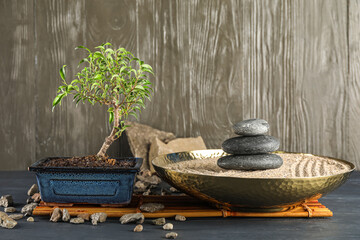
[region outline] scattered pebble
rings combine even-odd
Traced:
[[[17,220],[22,219],[24,215],[22,214],[12,214],[7,216],[9,216],[9,217],[15,220]]]
[[[136,189],[138,189],[140,191],[145,191],[147,187],[142,181],[137,181],[134,185]]]
[[[32,217],[28,217],[27,220],[29,222],[34,222],[34,218]]]
[[[35,203],[31,203],[26,205],[21,209],[21,213],[25,214],[26,215],[31,215],[33,211],[36,207],[39,204]]]
[[[164,209],[165,206],[163,204],[157,203],[145,203],[140,206],[140,210],[145,212],[149,212],[151,213],[159,211],[163,209]]]
[[[167,224],[163,225],[163,229],[166,230],[172,230],[173,228],[173,224],[171,223],[165,223]]]
[[[126,214],[122,216],[119,220],[121,223],[121,224],[125,224],[130,223],[142,221],[144,220],[144,215],[141,213],[137,213],[133,214]]]
[[[39,190],[37,185],[35,184],[33,184],[30,188],[27,193],[28,196],[31,196],[35,194],[35,193],[39,193]]]
[[[159,184],[161,181],[161,179],[155,175],[150,176],[146,175],[137,175],[137,179],[141,181],[146,184],[150,184],[155,185]]]
[[[86,221],[89,221],[90,219],[90,214],[88,213],[81,213],[76,216],[82,218]]]
[[[0,206],[4,207],[8,207],[13,205],[13,199],[11,195],[3,195],[5,196],[1,196],[0,201]]]
[[[132,231],[137,232],[142,232],[143,230],[143,226],[139,224],[140,225],[135,226],[134,230]]]
[[[168,233],[164,236],[168,239],[173,239],[177,238],[178,234],[175,232],[171,232],[169,233]]]
[[[72,218],[70,219],[70,223],[76,224],[80,224],[85,222],[86,221],[82,218],[78,217],[76,218]]]
[[[154,225],[163,226],[166,222],[165,218],[158,218],[153,220],[152,221],[152,222]]]
[[[4,210],[5,213],[11,213],[16,212],[16,208],[12,207],[5,207]]]
[[[176,221],[186,221],[186,217],[181,215],[176,215],[175,218]]]
[[[105,222],[107,218],[107,214],[102,212],[98,212],[100,213],[95,213],[90,216],[91,220],[92,219],[91,223],[92,221],[92,225],[97,225],[98,222],[103,223],[101,222]]]
[[[150,195],[151,191],[149,188],[147,191],[143,192],[143,196],[145,196]]]
[[[64,208],[62,211],[62,221],[64,222],[68,222],[70,219],[71,218],[68,210]]]
[[[40,203],[41,199],[41,197],[40,193],[36,193],[34,194],[33,194],[31,198],[33,201],[33,202]]]
[[[62,213],[61,209],[57,207],[57,208],[54,209],[51,216],[50,221],[52,222],[56,222],[61,219],[62,215]]]
[[[13,219],[9,217],[6,213],[0,211],[0,225],[1,227],[10,229],[14,228],[17,224],[17,222]]]
[[[179,190],[175,189],[177,188],[172,187],[171,186],[169,190],[172,192],[179,192]]]

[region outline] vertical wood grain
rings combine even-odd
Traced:
[[[359,149],[360,141],[360,87],[360,1],[349,1],[348,9],[349,13],[349,30],[348,34],[349,42],[348,48],[349,54],[349,97],[350,101],[349,106],[349,142],[346,144],[349,144],[349,150],[348,159],[356,163],[357,169],[360,170],[360,147]]]
[[[348,64],[347,41],[347,1],[338,1],[292,1],[292,8],[293,14],[290,20],[292,24],[292,45],[289,52],[291,60],[290,85],[286,90],[291,92],[293,101],[289,103],[291,108],[291,117],[290,128],[291,138],[287,140],[289,144],[288,150],[307,152],[341,158],[345,158],[347,153],[348,125],[348,78],[347,74]]]
[[[0,106],[1,113],[0,142],[0,162],[3,169],[22,169],[42,156],[61,155],[85,155],[95,153],[110,130],[105,108],[99,106],[79,105],[76,109],[71,97],[51,113],[51,104],[60,81],[58,70],[64,64],[68,65],[67,77],[73,77],[81,54],[73,50],[76,45],[85,45],[91,48],[107,41],[126,48],[153,67],[156,74],[154,81],[154,96],[140,116],[140,122],[167,131],[173,132],[179,137],[202,136],[209,148],[218,148],[225,139],[232,136],[231,125],[239,120],[256,117],[267,119],[272,127],[269,133],[281,139],[281,150],[307,152],[347,159],[360,166],[359,134],[360,98],[359,90],[360,34],[359,1],[335,0],[296,1],[284,0],[173,1],[151,0],[122,1],[112,0],[103,1],[89,0],[58,0],[4,1],[0,3],[0,25],[4,34],[0,39],[1,62],[0,67],[0,89],[3,102]],[[116,154],[123,147],[117,142],[109,153]]]
[[[67,76],[68,80],[72,80],[76,69],[77,63],[82,57],[75,53],[74,48],[83,42],[83,35],[85,24],[85,18],[84,14],[85,6],[85,1],[70,1],[42,0],[36,1],[35,12],[35,17],[36,55],[35,59],[36,73],[36,85],[37,89],[36,102],[36,152],[37,158],[48,156],[67,156],[89,154],[88,149],[88,143],[89,139],[87,124],[86,108],[80,104],[77,109],[72,102],[71,96],[66,98],[60,106],[51,111],[52,101],[56,95],[57,87],[62,83],[58,73],[61,65],[68,65],[67,72]]]
[[[0,44],[0,92],[1,96],[0,113],[0,170],[8,170],[25,169],[35,158],[35,115],[33,114],[35,109],[34,100],[34,95],[36,91],[33,61],[34,55],[33,46],[34,44],[33,23],[33,1],[17,1],[8,0],[0,2],[0,27],[1,31]]]

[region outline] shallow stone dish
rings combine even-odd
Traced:
[[[343,160],[332,158],[331,159],[350,165],[350,170],[336,175],[318,177],[274,178],[247,178],[216,176],[188,173],[184,173],[166,168],[170,164],[182,161],[190,161],[198,159],[217,157],[228,155],[221,150],[214,149],[212,150],[203,150],[175,153],[159,156],[152,161],[155,169],[159,176],[176,188],[192,196],[209,202],[218,207],[235,211],[283,211],[291,207],[299,205],[309,201],[316,200],[340,186],[347,180],[350,174],[355,168],[353,164]]]

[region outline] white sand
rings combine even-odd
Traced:
[[[218,158],[211,158],[201,159],[170,164],[166,168],[185,173],[189,173],[205,175],[222,176],[249,178],[285,178],[308,177],[317,177],[334,175],[348,171],[352,168],[349,165],[326,157],[319,157],[308,154],[293,154],[290,153],[286,154],[277,154],[282,157],[284,163],[280,168],[276,169],[250,171],[238,170],[229,170],[223,169],[217,166],[217,162]]]

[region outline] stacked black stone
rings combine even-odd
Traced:
[[[233,127],[234,133],[241,136],[228,139],[223,142],[222,148],[226,153],[231,154],[220,158],[217,163],[219,167],[226,169],[243,170],[262,170],[279,168],[283,163],[282,158],[278,155],[269,153],[277,150],[280,144],[279,140],[273,136],[265,135],[269,129],[269,124],[264,119],[250,119],[236,123]]]

